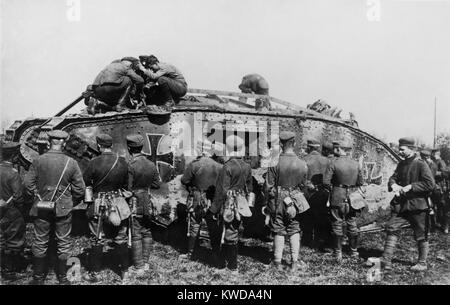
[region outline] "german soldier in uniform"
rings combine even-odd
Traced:
[[[339,143],[339,147],[335,146],[335,152],[339,153],[339,157],[332,160],[327,169],[324,178],[324,183],[331,193],[330,199],[331,217],[331,221],[333,240],[334,255],[339,264],[342,260],[342,243],[344,235],[343,226],[345,221],[347,225],[347,234],[349,240],[352,257],[358,257],[358,253],[357,249],[359,230],[356,223],[356,219],[358,211],[353,208],[350,196],[358,192],[358,187],[363,184],[362,171],[357,161],[351,159],[351,153],[352,147],[343,143]]]
[[[331,160],[319,153],[320,145],[318,141],[314,140],[308,140],[307,143],[309,154],[304,158],[307,164],[308,169],[307,198],[310,205],[310,210],[304,213],[306,223],[305,225],[307,230],[303,230],[303,237],[308,241],[312,241],[314,234],[314,240],[319,241],[319,248],[324,249],[327,243],[331,241],[331,225],[329,222],[327,203],[329,195],[328,191],[323,187],[323,179],[328,166]],[[310,236],[304,236],[308,234]]]
[[[274,241],[274,266],[281,271],[282,267],[281,263],[285,239],[287,236],[290,242],[292,259],[291,270],[294,271],[298,268],[298,260],[300,244],[300,232],[299,217],[300,208],[296,199],[306,183],[308,169],[306,163],[298,158],[294,151],[295,135],[293,132],[280,132],[280,139],[283,151],[279,158],[277,166],[268,168],[266,183],[266,187],[269,199],[268,206],[271,215],[270,222],[271,231],[275,234]]]
[[[50,144],[50,150],[34,160],[25,178],[25,186],[29,195],[35,196],[35,201],[30,211],[30,216],[34,217],[34,239],[32,247],[33,257],[33,284],[42,284],[46,276],[46,256],[53,225],[56,241],[58,261],[57,270],[57,276],[60,283],[69,284],[66,275],[67,270],[66,263],[71,254],[71,240],[70,236],[72,225],[72,216],[71,211],[74,204],[79,202],[83,199],[85,186],[80,168],[75,160],[65,155],[62,151],[64,143],[68,136],[65,131],[53,130],[48,133]],[[54,206],[47,204],[53,202]]]
[[[199,231],[204,214],[209,208],[214,197],[215,189],[217,178],[222,167],[222,165],[212,159],[207,151],[202,151],[200,156],[189,164],[186,168],[180,182],[189,190],[187,212],[188,210],[188,237],[187,258],[192,259],[196,242],[198,238]],[[213,254],[217,254],[217,245],[211,237],[211,244],[213,248]],[[217,264],[217,257],[214,257],[216,262]]]
[[[244,76],[239,87],[242,93],[251,93],[261,95],[269,95],[269,87],[268,83],[261,75],[257,74],[249,74]],[[271,107],[269,98],[264,99],[257,99],[255,102],[255,110],[261,110],[265,108],[267,110],[271,110]]]
[[[436,216],[438,204],[439,194],[438,184],[437,186],[437,183],[435,188],[428,198],[430,206],[429,216],[430,226],[430,232],[435,232],[436,226]],[[420,151],[420,157],[429,167],[433,178],[435,179],[438,170],[438,166],[437,165],[431,158],[431,150],[429,149],[424,149]]]
[[[437,204],[437,220],[440,224],[445,234],[448,234],[448,228],[450,224],[450,210],[449,177],[449,170],[444,160],[441,158],[439,149],[432,149],[432,156],[436,165],[437,165],[437,170],[435,174],[435,182],[437,186],[434,196],[433,195],[434,200]]]
[[[0,163],[0,244],[1,276],[7,279],[14,279],[16,270],[17,271],[21,261],[21,256],[23,251],[25,228],[26,228],[24,219],[21,213],[21,207],[24,201],[22,180],[18,172],[14,167],[14,160],[19,151],[20,143],[14,142],[9,143],[0,143],[2,160]]]
[[[210,208],[211,213],[216,215],[220,213],[219,223],[222,228],[221,251],[220,256],[222,260],[226,262],[229,269],[237,271],[237,257],[239,228],[241,223],[241,215],[250,217],[251,213],[245,198],[247,193],[252,192],[252,177],[250,165],[243,161],[241,153],[244,147],[244,140],[237,136],[230,135],[226,139],[227,158],[220,172],[217,180],[214,200]]]
[[[399,155],[405,159],[398,164],[394,173],[390,178],[388,184],[388,190],[394,192],[395,196],[391,203],[391,217],[386,225],[387,234],[382,261],[382,266],[386,270],[392,269],[392,265],[391,261],[398,238],[398,234],[402,226],[407,223],[411,225],[414,232],[414,237],[418,244],[419,256],[418,263],[411,268],[413,271],[422,271],[427,269],[427,265],[426,261],[429,248],[428,239],[428,230],[427,217],[429,212],[429,208],[427,198],[429,194],[435,187],[435,183],[430,169],[424,161],[416,157],[415,150],[414,139],[408,138],[401,138],[399,141]]]
[[[148,270],[149,266],[150,248],[152,242],[150,224],[150,218],[153,212],[151,209],[152,207],[150,189],[158,189],[160,186],[160,178],[155,164],[146,157],[142,152],[144,142],[144,138],[138,134],[133,134],[126,137],[128,149],[131,157],[128,167],[128,189],[134,194],[131,200],[132,204],[133,219],[132,224],[132,250],[134,265],[137,270]]]
[[[101,260],[103,252],[103,241],[100,236],[104,234],[107,239],[112,239],[115,246],[115,254],[121,267],[121,276],[124,281],[128,276],[128,257],[127,234],[128,223],[124,216],[118,215],[119,212],[117,206],[112,205],[112,201],[123,202],[121,191],[128,188],[128,165],[125,159],[112,151],[112,147],[113,141],[111,136],[107,134],[99,134],[96,139],[101,155],[94,158],[89,162],[83,177],[87,187],[92,187],[93,193],[95,200],[87,209],[87,216],[89,220],[89,226],[91,231],[95,237],[90,255],[90,270],[88,280],[95,282],[99,281],[99,272],[101,268]]]

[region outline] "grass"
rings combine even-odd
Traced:
[[[328,285],[333,284],[368,285],[391,284],[409,285],[414,284],[450,284],[450,254],[448,250],[450,236],[438,232],[431,235],[430,239],[429,270],[422,273],[416,273],[409,270],[417,258],[417,251],[416,244],[413,239],[411,228],[402,231],[393,262],[394,270],[390,275],[383,275],[381,282],[368,282],[366,278],[367,270],[362,264],[368,256],[381,256],[385,233],[375,233],[361,234],[359,252],[362,258],[358,260],[352,259],[345,255],[342,265],[337,265],[330,254],[325,254],[311,248],[301,247],[300,257],[307,265],[307,269],[291,275],[287,263],[290,259],[288,242],[286,245],[284,253],[285,270],[279,271],[269,267],[268,263],[272,255],[271,242],[265,242],[258,239],[246,238],[241,238],[239,246],[238,267],[239,273],[234,275],[227,271],[219,271],[210,265],[209,261],[210,253],[208,242],[203,241],[198,254],[204,258],[197,261],[189,261],[178,258],[180,252],[175,245],[156,241],[152,245],[151,268],[143,277],[137,277],[133,271],[129,284],[142,285],[157,285],[178,284],[182,285],[203,284],[213,285],[234,284],[277,285],[281,284],[292,285]],[[81,259],[82,267],[86,249],[89,245],[89,239],[84,236],[78,236],[73,238],[73,254]],[[102,272],[102,281],[98,284],[120,284],[120,277],[107,266]],[[17,281],[4,281],[4,284],[26,284],[31,278],[32,273],[30,264],[21,275]],[[46,284],[58,284],[55,276],[52,272],[47,278]],[[30,256],[29,249],[31,237],[28,229],[26,255]],[[89,284],[85,280],[76,284]],[[105,261],[110,261],[106,255]]]

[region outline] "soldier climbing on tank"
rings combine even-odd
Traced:
[[[134,90],[134,95],[140,95],[141,90],[140,88],[144,83],[144,79],[138,73],[139,60],[131,57],[126,57],[120,60],[115,60],[105,67],[96,77],[92,85],[89,85],[87,89],[83,94],[85,98],[85,103],[88,107],[87,110],[89,114],[94,114],[98,111],[109,111],[114,110],[120,112],[122,111],[130,105],[130,96]]]
[[[146,84],[144,88],[144,91],[151,104],[162,106],[167,110],[170,111],[174,105],[179,103],[181,98],[187,93],[187,83],[183,75],[179,69],[173,65],[168,63],[160,62],[156,56],[152,55],[148,56],[140,56],[139,68],[146,76]]]
[[[244,76],[239,87],[242,93],[248,93],[262,95],[267,95],[267,98],[259,98],[255,100],[255,109],[258,111],[267,110],[271,110],[270,98],[269,97],[269,87],[268,83],[261,75],[257,74],[249,74]]]

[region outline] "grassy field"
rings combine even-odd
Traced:
[[[378,282],[370,282],[366,280],[367,269],[362,265],[367,257],[376,257],[381,255],[385,233],[370,233],[361,235],[359,251],[361,258],[357,260],[344,256],[343,265],[337,265],[333,260],[330,254],[325,254],[311,248],[301,247],[300,257],[307,265],[306,270],[290,273],[287,263],[289,259],[289,247],[286,243],[284,259],[287,267],[282,271],[276,271],[267,264],[272,256],[272,243],[250,238],[246,239],[242,238],[239,245],[238,268],[240,273],[233,275],[226,271],[220,271],[212,267],[209,262],[210,252],[208,242],[203,241],[198,255],[203,258],[196,261],[188,261],[179,258],[180,251],[174,245],[155,241],[152,246],[151,269],[144,276],[138,277],[133,272],[129,284],[142,285],[155,285],[178,284],[184,285],[199,284],[221,285],[226,284],[263,284],[276,285],[280,284],[295,285],[302,284],[317,285],[340,284],[363,285],[386,284],[450,284],[450,253],[448,249],[450,237],[438,232],[431,235],[430,240],[429,271],[422,273],[415,273],[409,270],[417,258],[417,249],[410,229],[405,229],[402,233],[395,255],[394,264],[394,272],[388,275],[382,275],[382,280]],[[82,235],[73,239],[73,252],[81,261],[84,266],[85,250],[89,243],[88,239]],[[120,284],[120,277],[107,266],[102,272],[102,281],[98,284]],[[30,264],[17,281],[3,281],[3,284],[26,284],[31,278],[32,273]],[[47,278],[46,284],[58,284],[55,276],[52,271]],[[73,284],[91,284],[83,280]],[[106,253],[104,261],[110,261]],[[30,240],[28,235],[27,246],[29,247]],[[25,252],[29,256],[29,248]]]

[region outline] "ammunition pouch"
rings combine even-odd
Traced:
[[[357,190],[349,194],[348,198],[351,207],[356,210],[360,210],[367,206],[367,203],[365,199],[358,189]]]
[[[190,195],[189,193],[188,203],[187,205],[188,213],[193,214],[197,221],[201,221],[201,219],[205,216],[207,211],[211,205],[211,200],[208,199],[205,192],[196,189],[191,191]]]
[[[97,198],[94,201],[94,209],[93,214],[97,217],[102,217],[103,219],[116,226],[120,225],[120,222],[126,219],[131,216],[131,211],[129,206],[124,197],[118,192],[109,192],[105,193],[99,193]],[[100,208],[101,206],[105,207],[103,215],[100,215],[101,210]]]
[[[282,200],[286,208],[286,211],[290,219],[294,218],[299,214],[303,213],[310,208],[309,204],[303,193],[301,192],[299,188],[290,188],[278,187],[278,200]]]
[[[239,190],[228,190],[225,202],[223,206],[222,214],[224,221],[228,223],[233,221],[235,219],[239,221],[241,220],[241,216],[246,217],[251,217],[252,215],[247,199],[243,191]]]

